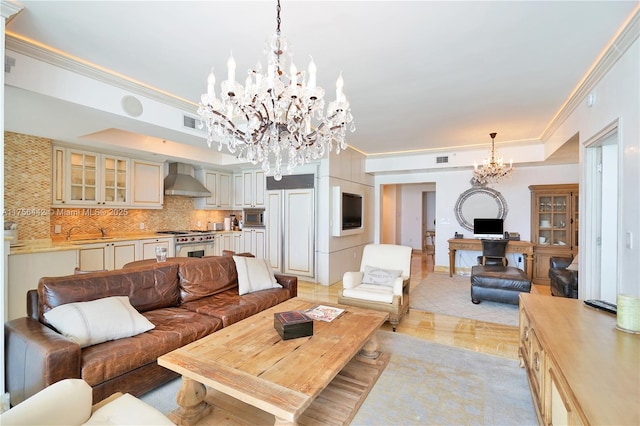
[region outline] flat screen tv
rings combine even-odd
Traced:
[[[485,238],[498,239],[503,238],[504,233],[503,224],[504,220],[495,218],[474,218],[474,226],[473,228],[474,238]]]
[[[342,230],[358,229],[362,227],[363,199],[362,195],[342,192],[342,216],[341,218]]]

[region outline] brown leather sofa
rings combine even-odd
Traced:
[[[27,316],[5,323],[5,351],[6,387],[11,397],[11,404],[15,405],[49,385],[66,378],[82,378],[93,388],[93,399],[95,403],[116,392],[140,395],[176,377],[176,374],[158,365],[156,360],[160,356],[297,295],[297,277],[276,275],[276,280],[284,288],[264,290],[240,296],[238,292],[237,271],[232,257],[174,258],[160,264],[133,264],[120,270],[41,278],[37,290],[30,290],[27,296]],[[128,296],[132,306],[155,325],[153,329],[135,336],[105,342],[82,348],[53,329],[44,318],[44,313],[62,304],[94,300],[112,296]]]

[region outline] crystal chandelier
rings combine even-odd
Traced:
[[[232,54],[227,63],[228,72],[226,80],[222,82],[219,99],[215,94],[215,77],[212,70],[207,79],[207,93],[202,95],[198,110],[200,120],[199,129],[206,125],[208,147],[217,140],[219,152],[224,144],[231,154],[236,154],[238,158],[256,164],[260,163],[266,174],[270,172],[272,158],[274,166],[274,179],[282,179],[282,157],[287,156],[287,173],[291,173],[295,167],[323,157],[325,151],[332,151],[334,140],[337,154],[348,147],[345,138],[347,124],[351,132],[356,131],[349,104],[342,90],[344,83],[341,74],[336,83],[336,100],[329,103],[325,114],[324,89],[316,85],[316,67],[312,58],[307,73],[298,70],[291,60],[287,76],[284,56],[292,57],[287,50],[287,41],[280,33],[280,0],[277,1],[277,32],[266,42],[267,70],[264,74],[259,61],[254,70],[249,70],[244,87],[235,80],[235,63]]]
[[[497,134],[498,133],[489,133],[492,140],[491,151],[491,157],[483,160],[483,164],[479,167],[477,163],[474,163],[474,169],[473,176],[470,183],[474,186],[485,186],[490,183],[497,183],[510,175],[513,170],[512,161],[510,161],[509,166],[504,165],[502,157],[496,159],[495,154],[494,140]]]

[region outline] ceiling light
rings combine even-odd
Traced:
[[[235,80],[235,61],[231,55],[227,63],[227,79],[221,83],[220,98],[215,96],[215,77],[212,70],[208,77],[207,92],[202,95],[198,110],[201,129],[206,125],[208,146],[217,140],[219,152],[224,144],[230,153],[236,154],[238,158],[256,164],[260,163],[265,173],[269,173],[271,160],[274,164],[274,178],[279,181],[282,176],[281,167],[283,156],[287,156],[287,172],[291,173],[295,167],[323,157],[325,151],[332,151],[334,140],[337,153],[347,148],[345,136],[347,127],[353,132],[355,127],[348,102],[342,90],[344,84],[341,74],[336,83],[336,100],[329,103],[325,114],[324,107],[324,89],[316,85],[316,67],[312,58],[307,73],[298,70],[293,62],[286,68],[284,55],[291,56],[287,49],[287,42],[280,32],[280,1],[278,0],[276,34],[268,41],[266,47],[267,59],[266,74],[259,62],[253,70],[249,70],[244,87]]]
[[[470,183],[474,186],[485,186],[490,183],[497,183],[510,175],[513,169],[511,160],[508,167],[505,165],[502,158],[496,158],[495,153],[494,140],[497,134],[498,133],[489,133],[492,140],[491,145],[491,153],[490,157],[483,160],[482,166],[478,166],[478,164],[474,162],[474,169],[473,176]]]

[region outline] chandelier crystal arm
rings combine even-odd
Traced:
[[[274,178],[280,181],[282,174],[281,167],[283,151],[288,151],[287,173],[291,173],[295,167],[323,157],[326,150],[331,151],[335,141],[337,154],[348,147],[345,138],[347,124],[351,132],[356,131],[349,105],[343,92],[344,81],[341,74],[336,83],[336,100],[330,103],[325,112],[324,89],[316,85],[317,69],[312,57],[307,72],[298,70],[291,61],[288,75],[283,71],[285,55],[290,56],[286,39],[281,36],[280,0],[276,6],[276,33],[267,43],[267,71],[263,74],[260,62],[248,75],[244,87],[235,80],[235,61],[232,54],[227,63],[227,80],[222,81],[218,99],[215,94],[215,77],[212,69],[207,82],[207,93],[202,95],[198,110],[200,119],[199,128],[206,126],[208,146],[217,141],[219,150],[225,145],[230,153],[237,154],[238,158],[260,165],[267,174],[274,164]]]
[[[508,167],[503,163],[503,159],[500,157],[496,158],[495,153],[495,138],[498,133],[489,133],[492,140],[490,157],[482,161],[482,166],[478,166],[478,164],[474,162],[474,169],[471,184],[474,186],[485,186],[491,183],[497,183],[511,174],[513,170],[511,161]]]

